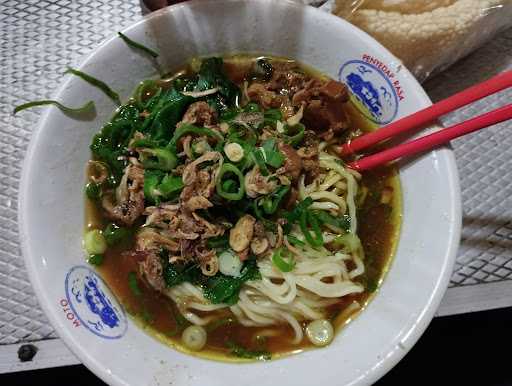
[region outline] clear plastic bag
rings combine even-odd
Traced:
[[[512,27],[512,0],[335,0],[332,9],[333,13],[348,20],[373,36],[404,62],[411,72],[421,81],[446,68],[490,39],[498,32],[508,27]]]

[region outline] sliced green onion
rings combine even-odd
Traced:
[[[294,246],[298,246],[302,247],[306,245],[304,242],[295,237],[291,235],[286,235],[288,242]]]
[[[304,235],[307,242],[314,248],[319,247],[323,245],[323,238],[321,230],[317,218],[308,210],[306,210],[301,213],[299,220],[299,225],[301,230]],[[309,231],[308,225],[310,225],[314,234],[312,236],[310,229]]]
[[[347,251],[351,252],[355,251],[361,247],[361,243],[359,238],[356,235],[349,233],[346,234],[337,236],[334,240],[333,242],[337,245],[343,245]]]
[[[49,105],[53,105],[57,107],[65,113],[70,114],[82,114],[94,110],[95,106],[93,101],[88,102],[82,106],[76,108],[68,107],[55,100],[37,100],[39,101],[34,101],[23,104],[16,107],[13,112],[13,115],[23,110],[34,107],[39,106]]]
[[[100,199],[101,197],[102,192],[101,187],[100,185],[92,182],[91,182],[86,185],[85,190],[86,196],[91,200],[96,201]]]
[[[84,246],[86,250],[89,255],[99,254],[103,254],[107,248],[107,244],[105,239],[100,230],[96,229],[89,231],[85,234],[84,239]]]
[[[143,80],[139,85],[136,90],[134,94],[134,99],[140,106],[144,107],[147,99],[152,96],[156,94],[161,89],[154,80]]]
[[[305,126],[300,123],[292,127],[286,125],[285,128],[286,135],[284,135],[284,142],[293,146],[300,144],[304,137],[305,133]],[[290,135],[289,132],[290,128],[291,129],[295,130],[295,134]]]
[[[307,210],[308,207],[312,205],[313,201],[310,196],[305,198],[305,199],[297,204],[291,212],[285,213],[284,217],[286,218],[287,222],[286,226],[284,228],[285,233],[289,233],[291,229],[291,225],[297,222],[299,219],[302,213]]]
[[[103,92],[116,103],[119,105],[122,105],[118,94],[111,89],[106,83],[96,78],[81,71],[72,68],[68,68],[66,72],[74,75],[79,77],[85,81],[93,86],[99,88]]]
[[[130,289],[135,296],[141,296],[142,294],[142,292],[138,284],[137,275],[136,273],[132,271],[133,272],[129,272],[128,277],[128,285]]]
[[[188,327],[183,331],[182,336],[182,341],[185,346],[189,349],[193,351],[199,351],[205,347],[207,340],[207,333],[205,329],[200,326],[193,325]]]
[[[287,249],[279,248],[274,253],[272,257],[272,261],[275,266],[282,272],[289,272],[293,270],[295,266],[295,262],[291,253]],[[288,261],[286,260],[284,255],[287,255]]]
[[[233,277],[237,277],[240,276],[242,266],[242,262],[241,262],[239,257],[230,249],[228,249],[221,253],[218,258],[219,266],[219,270],[222,274]]]
[[[264,197],[262,204],[263,209],[266,214],[271,214],[275,213],[284,196],[287,194],[291,187],[287,186],[281,186],[271,195]]]
[[[111,223],[107,225],[107,226],[103,232],[104,237],[108,246],[112,246],[121,242],[127,239],[131,234],[130,230],[126,228],[117,226],[116,224]]]
[[[281,112],[280,109],[269,109],[264,112],[264,125],[266,125],[275,126],[277,121],[281,121],[283,117]]]
[[[92,265],[99,266],[103,263],[104,257],[102,254],[93,254],[88,257],[88,263]]]
[[[314,215],[320,223],[321,225],[326,224],[339,228],[347,232],[350,228],[350,224],[351,220],[349,216],[345,215],[341,217],[335,217],[324,211],[318,210],[313,212]]]
[[[145,52],[154,58],[158,58],[159,54],[153,50],[147,47],[142,44],[135,41],[127,37],[127,36],[120,32],[118,32],[119,37],[129,46],[133,48],[141,50]]]
[[[235,201],[242,199],[244,195],[245,191],[244,180],[244,176],[240,170],[234,165],[229,163],[224,163],[221,168],[218,175],[216,183],[216,190],[218,195],[228,200]],[[235,175],[238,180],[238,190],[235,192],[224,191],[223,186],[223,178],[227,173],[231,173]]]
[[[142,156],[142,163],[145,168],[152,169],[156,169],[165,171],[169,171],[173,170],[176,166],[178,161],[176,155],[169,150],[165,148],[156,148],[152,149],[144,149],[139,152]],[[146,155],[149,154],[149,157]]]
[[[184,124],[177,129],[167,147],[168,148],[174,150],[176,149],[177,143],[180,138],[187,134],[191,134],[204,135],[210,137],[214,137],[218,143],[222,143],[224,139],[221,134],[211,129],[202,127],[198,127],[188,124]]]
[[[263,150],[261,148],[257,148],[252,152],[253,158],[260,171],[263,176],[265,176],[269,175],[269,171],[265,164],[265,158],[263,154]]]

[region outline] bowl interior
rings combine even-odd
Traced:
[[[107,382],[113,384],[159,384],[163,381],[178,385],[254,385],[256,378],[261,386],[280,384],[309,385],[337,380],[337,384],[370,384],[392,367],[415,342],[430,320],[444,292],[454,259],[460,230],[460,203],[456,170],[451,150],[443,149],[427,154],[403,165],[400,174],[403,191],[403,218],[402,231],[395,259],[379,293],[362,314],[338,335],[330,347],[267,363],[236,365],[199,359],[179,353],[158,342],[131,322],[106,286],[86,265],[81,245],[84,216],[83,202],[84,166],[90,155],[88,146],[93,135],[112,114],[115,107],[107,97],[77,78],[68,78],[55,97],[69,105],[80,105],[87,100],[96,101],[97,115],[92,121],[72,119],[51,107],[35,133],[28,151],[22,179],[20,214],[22,245],[27,267],[40,302],[59,335],[88,367]],[[172,70],[194,56],[243,52],[267,53],[297,59],[349,84],[352,90],[368,108],[375,109],[372,119],[381,124],[411,113],[431,103],[420,86],[398,60],[367,35],[339,19],[315,9],[284,1],[259,0],[215,0],[184,3],[156,13],[124,31],[128,36],[160,51],[162,68]],[[126,100],[140,80],[158,75],[150,59],[129,48],[119,38],[112,38],[96,50],[84,62],[81,69],[105,81]],[[118,326],[97,325],[85,298],[74,292],[85,281],[119,318]],[[365,89],[372,86],[382,102],[378,106],[365,96]]]

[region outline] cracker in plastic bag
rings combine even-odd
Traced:
[[[404,62],[404,63],[421,82],[434,73],[441,71],[491,38],[499,31],[512,26],[512,0],[347,0],[335,0],[333,13],[345,18],[373,36]]]

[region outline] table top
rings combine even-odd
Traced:
[[[63,346],[38,305],[26,274],[19,247],[17,221],[17,195],[23,157],[32,132],[41,114],[42,109],[28,111],[15,117],[11,116],[12,106],[32,100],[51,97],[59,85],[66,67],[78,65],[82,58],[108,36],[141,18],[139,0],[2,0],[0,4],[0,159],[0,294],[0,373],[5,372],[78,363],[77,359]],[[463,204],[463,225],[461,246],[449,288],[437,315],[449,315],[512,305],[512,151],[511,123],[504,123],[460,139],[453,142],[461,181]],[[506,69],[512,68],[512,29],[505,31],[468,57],[424,84],[429,95],[435,101]],[[445,117],[444,124],[449,125],[510,102],[512,95],[512,89],[480,101]],[[16,353],[19,345],[31,341],[41,349],[33,362],[18,363]]]

